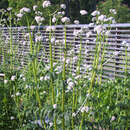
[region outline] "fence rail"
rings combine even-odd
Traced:
[[[118,24],[104,25],[104,26],[107,30],[111,29],[110,32],[111,32],[106,39],[102,42],[102,47],[105,43],[106,44],[105,53],[105,55],[103,67],[103,78],[106,79],[118,77],[124,77],[125,70],[127,69],[128,73],[130,73],[130,23],[125,23],[127,24]],[[81,72],[83,73],[85,69],[84,65],[92,65],[93,63],[95,52],[95,48],[97,43],[96,39],[97,35],[94,31],[94,26],[90,26],[85,24],[83,25],[67,25],[65,26],[61,25],[53,26],[51,27],[55,28],[53,32],[52,37],[55,37],[55,41],[52,45],[53,57],[55,60],[55,62],[59,61],[60,62],[62,61],[62,57],[64,53],[64,42],[65,36],[64,27],[66,27],[66,39],[68,48],[68,52],[73,48],[74,52],[73,51],[73,56],[78,56],[79,51],[78,53],[77,46],[81,45],[82,43],[82,65],[81,65],[83,70]],[[0,28],[0,62],[3,63],[3,56],[6,60],[6,54],[10,51],[9,49],[10,45],[10,41],[12,42],[13,50],[15,52],[17,59],[21,64],[21,66],[27,64],[28,60],[28,56],[30,52],[30,48],[29,31],[31,34],[34,42],[36,42],[36,36],[38,35],[42,36],[41,45],[42,46],[39,52],[39,61],[40,59],[41,55],[44,62],[48,62],[49,56],[49,41],[48,43],[49,36],[49,32],[45,29],[49,26],[43,26],[39,27],[35,27],[35,29],[29,29],[26,27],[16,27],[8,28],[6,27]],[[73,35],[74,30],[80,30],[80,29],[84,30],[80,37],[75,37],[74,33]],[[76,68],[76,65],[74,64],[72,65],[71,66],[74,72]],[[86,35],[90,30],[92,33],[88,38]],[[71,53],[68,53],[66,57],[71,57]],[[126,41],[127,45],[127,46],[121,42]],[[102,52],[101,50],[100,57],[102,56]],[[126,54],[127,56],[127,63],[126,60]],[[103,49],[103,47],[100,48]],[[126,52],[127,49],[127,54]]]

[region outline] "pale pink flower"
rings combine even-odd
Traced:
[[[81,10],[80,13],[81,15],[85,15],[89,13],[85,10]]]
[[[66,5],[65,4],[61,4],[60,6],[62,9],[66,9]]]
[[[51,2],[49,0],[45,0],[47,1],[44,1],[42,5],[43,5],[43,9],[44,8],[51,6]]]

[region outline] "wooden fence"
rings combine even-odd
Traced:
[[[78,56],[79,52],[77,49],[81,43],[82,45],[82,52],[81,50],[82,64],[83,72],[85,72],[84,69],[85,69],[85,65],[91,66],[93,63],[95,52],[95,48],[98,41],[96,32],[94,32],[94,26],[86,25],[65,25],[67,26],[61,25],[56,25],[58,26],[53,26],[50,28],[54,31],[51,32],[53,32],[51,36],[52,40],[52,44],[53,58],[57,61],[61,62],[63,58],[64,52],[65,31],[63,30],[66,28],[66,33],[67,48],[68,54],[67,52],[67,57],[71,57],[72,56],[71,49],[73,49],[73,56]],[[126,69],[127,69],[128,73],[130,73],[130,24],[126,23],[127,24],[119,24],[105,25],[103,26],[107,29],[105,30],[110,30],[110,34],[102,41],[102,47],[105,43],[105,50],[104,57],[105,55],[103,66],[103,78],[107,79],[112,78],[119,77],[123,77]],[[0,28],[0,62],[3,63],[3,56],[6,60],[6,56],[9,51],[10,51],[9,48],[12,43],[13,50],[17,56],[17,60],[21,63],[21,66],[26,65],[28,61],[29,57],[28,56],[30,52],[30,44],[29,35],[31,34],[32,39],[34,43],[38,40],[42,41],[41,42],[41,48],[38,55],[40,60],[41,55],[44,62],[48,62],[49,58],[49,33],[46,29],[46,28],[51,29],[47,27],[49,26],[43,26],[41,27],[37,27],[29,29],[25,27]],[[77,38],[74,34],[74,30],[79,30],[82,29],[82,33],[77,36]],[[74,71],[76,66],[74,63],[72,66]],[[88,37],[88,32],[90,32],[91,31],[90,37],[89,35]],[[102,52],[101,50],[100,57],[102,56]],[[103,47],[100,49],[103,50]]]

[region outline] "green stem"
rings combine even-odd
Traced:
[[[65,93],[65,82],[66,76],[65,72],[66,68],[65,69],[66,61],[66,56],[67,52],[66,48],[67,50],[66,36],[66,27],[64,27],[65,39],[65,43],[64,54],[64,58],[63,71],[62,75],[63,79],[63,83],[62,96],[62,110],[63,114],[62,123],[62,129],[65,130],[65,126],[64,113],[64,107]]]
[[[101,41],[98,46],[97,50],[95,54],[97,56],[95,56],[93,68],[94,68],[92,72],[92,78],[90,83],[89,92],[90,93],[91,93],[92,87],[93,87],[96,75],[96,74],[95,70],[96,72],[98,68],[99,58],[99,56],[101,48]]]
[[[79,130],[82,130],[82,127],[84,119],[85,113],[83,111],[82,116],[82,118],[80,124]]]
[[[75,105],[75,88],[73,88],[73,93],[72,102],[73,100],[72,105],[72,114],[74,113]],[[72,130],[74,129],[74,119],[73,114],[72,117]]]

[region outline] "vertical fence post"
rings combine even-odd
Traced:
[[[116,27],[116,39],[115,40],[117,45],[115,47],[117,50],[114,51],[118,52],[116,56],[115,54],[116,59],[115,57],[115,73],[114,78],[118,77],[116,75],[119,73],[117,71],[119,70],[119,66],[118,68],[119,65],[119,63],[120,57],[119,59],[120,54],[119,50],[120,52],[120,48],[121,46],[117,44],[121,43],[119,41],[120,38],[118,30],[120,29],[117,27]]]

